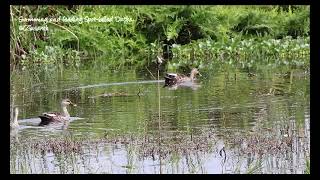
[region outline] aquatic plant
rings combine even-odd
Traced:
[[[174,55],[172,61],[169,62],[168,69],[175,69],[179,67],[197,67],[210,69],[216,64],[229,64],[241,68],[256,66],[258,64],[281,66],[282,65],[288,65],[292,67],[308,67],[309,65],[310,53],[309,38],[302,38],[292,39],[290,36],[280,40],[274,39],[241,39],[240,37],[231,39],[223,43],[209,40],[204,41],[200,40],[196,43],[183,46],[174,46],[172,49]]]

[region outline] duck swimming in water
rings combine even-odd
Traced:
[[[178,85],[182,83],[189,82],[193,83],[195,79],[195,77],[198,73],[200,75],[199,71],[197,70],[199,69],[193,68],[191,71],[190,75],[189,77],[184,75],[172,73],[166,73],[165,79],[165,83],[164,87],[169,86]]]
[[[62,112],[51,112],[43,113],[43,114],[39,116],[41,120],[39,126],[42,126],[47,125],[53,123],[65,122],[65,121],[69,120],[70,116],[69,112],[68,114],[67,106],[70,105],[77,106],[77,105],[71,102],[70,99],[63,99],[61,103]]]

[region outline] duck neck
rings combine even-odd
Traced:
[[[194,72],[191,72],[190,77],[191,81],[193,81],[195,76]]]
[[[18,127],[19,126],[18,122],[17,118],[18,120],[18,108],[15,108],[14,112],[15,110],[14,114],[13,119],[11,126],[14,127]]]
[[[66,106],[65,105],[61,105],[62,109],[62,112],[63,116],[68,117],[70,117],[70,114],[69,114]]]

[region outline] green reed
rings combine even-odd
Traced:
[[[288,35],[296,39],[309,36],[309,6],[132,6],[10,6],[10,34],[10,60],[11,70],[17,66],[44,65],[53,64],[57,66],[79,67],[83,65],[99,62],[108,67],[119,68],[126,66],[136,66],[141,67],[151,63],[159,49],[170,54],[170,46],[181,46],[181,48],[173,48],[173,55],[176,59],[170,63],[185,66],[199,66],[204,65],[201,59],[220,59],[224,61],[235,61],[239,57],[244,65],[251,62],[243,59],[259,56],[266,59],[280,56],[285,59],[296,50],[300,54],[305,54],[301,47],[285,48],[290,51],[283,51],[283,45],[268,41],[250,44],[250,39],[285,39]],[[65,18],[94,18],[99,19],[112,17],[119,18],[108,22],[69,21],[46,22],[24,22],[21,18],[46,18],[50,19]],[[37,27],[46,26],[49,30],[36,31],[22,30],[24,26]],[[295,64],[303,63],[300,59],[293,58]],[[239,41],[246,43],[238,46]],[[258,47],[259,49],[254,52],[250,52]]]

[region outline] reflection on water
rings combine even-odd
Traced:
[[[179,173],[304,173],[310,150],[309,93],[309,76],[300,70],[293,70],[265,69],[257,72],[253,78],[245,72],[221,69],[208,73],[199,79],[199,84],[174,89],[162,88],[163,80],[158,81],[142,73],[137,73],[133,70],[123,70],[115,73],[91,70],[65,70],[54,73],[37,72],[37,78],[33,78],[34,74],[28,71],[12,74],[11,95],[15,94],[14,103],[21,107],[19,118],[20,128],[18,133],[12,137],[10,161],[10,173],[161,173]],[[59,111],[59,102],[67,96],[79,106],[69,108],[69,113],[73,117],[69,123],[59,128],[38,127],[40,120],[37,116],[43,112],[52,111]],[[160,82],[161,118],[161,130],[159,133],[158,110],[158,82]],[[42,84],[36,87],[32,84]],[[158,141],[161,134],[161,142]]]

